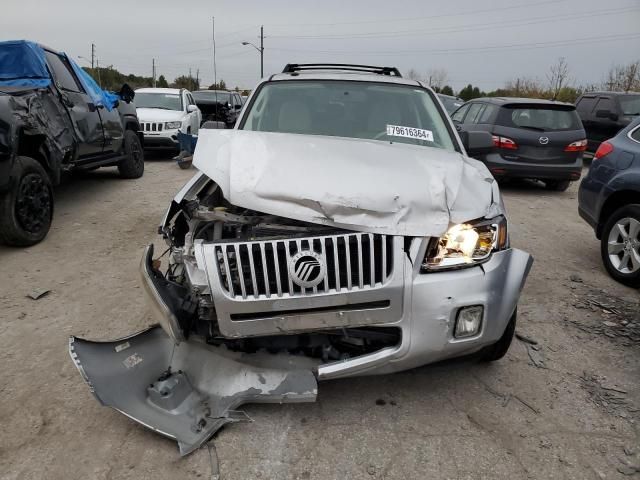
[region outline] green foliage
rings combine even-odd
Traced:
[[[122,85],[126,83],[133,89],[152,86],[152,77],[144,77],[131,74],[126,75],[111,67],[101,67],[99,68],[84,68],[103,89],[117,92],[121,89]]]
[[[469,84],[461,90],[458,94],[459,97],[466,101],[468,101],[472,99],[481,97],[486,96],[485,92],[480,91],[478,87],[474,87],[470,84]]]
[[[227,90],[227,86],[223,79],[222,79],[217,83],[212,84],[207,88],[210,90]]]
[[[192,76],[186,75],[178,76],[171,85],[172,88],[184,88],[193,91],[199,89],[199,83],[198,79]]]
[[[164,75],[160,75],[156,83],[156,87],[161,88],[167,88],[170,86],[169,85]]]
[[[440,93],[445,95],[454,96],[454,93],[452,87],[448,85],[444,85],[446,86],[443,86],[440,92]]]

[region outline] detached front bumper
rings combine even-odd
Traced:
[[[515,249],[494,253],[490,260],[479,266],[453,271],[424,274],[404,254],[396,272],[404,281],[400,307],[392,310],[401,317],[388,323],[375,322],[375,326],[393,326],[402,329],[400,344],[339,362],[321,364],[316,360],[297,355],[256,353],[244,354],[209,345],[197,339],[184,339],[180,325],[185,293],[166,280],[152,265],[153,245],[146,248],[141,264],[142,279],[154,313],[163,329],[155,327],[130,337],[111,342],[94,342],[71,337],[69,348],[72,359],[101,405],[110,406],[152,430],[177,440],[183,455],[196,449],[225,424],[236,420],[233,409],[244,403],[314,401],[317,393],[317,380],[363,375],[391,373],[474,352],[499,340],[511,318],[533,261],[529,254]],[[483,306],[483,316],[480,330],[473,338],[454,339],[455,320],[460,307]],[[342,311],[331,310],[327,319],[342,317],[347,326],[353,311],[347,308]],[[367,312],[357,311],[356,320],[360,323]],[[297,318],[305,315],[298,310],[291,313]],[[424,252],[420,249],[412,252],[415,256]],[[322,316],[316,315],[315,320],[322,322]],[[277,314],[286,317],[286,311]]]

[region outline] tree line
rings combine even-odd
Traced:
[[[490,91],[483,91],[477,86],[469,84],[456,93],[448,83],[448,75],[445,69],[431,69],[425,74],[420,74],[414,69],[409,70],[407,77],[428,83],[436,92],[448,95],[455,95],[466,101],[476,98],[490,96],[524,97],[554,100],[572,103],[584,92],[595,91],[640,92],[640,60],[625,64],[612,66],[607,73],[602,82],[587,84],[580,84],[572,76],[568,63],[564,57],[560,57],[549,69],[544,79],[536,77],[520,77],[507,81],[503,87]]]
[[[112,66],[108,67],[84,68],[99,84],[103,89],[113,91],[119,91],[123,84],[127,84],[134,89],[153,86],[153,77],[141,76],[130,74],[125,74],[120,72]],[[161,88],[185,88],[192,91],[199,90],[201,86],[199,78],[188,75],[182,75],[177,77],[170,83],[164,75],[160,75],[156,80],[156,87]],[[222,78],[220,81],[204,88],[212,90],[214,89],[225,90],[230,89]],[[238,92],[244,95],[248,95],[249,91],[240,89],[236,86],[233,90]]]

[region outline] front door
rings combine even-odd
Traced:
[[[77,154],[78,158],[91,157],[102,153],[104,141],[102,125],[97,106],[84,90],[67,61],[64,57],[53,52],[45,50],[46,60],[57,88],[61,95],[63,103],[70,115],[79,142]]]

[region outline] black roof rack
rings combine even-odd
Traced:
[[[291,73],[310,70],[341,70],[346,71],[371,73],[390,76],[403,77],[396,67],[386,67],[363,65],[350,64],[324,63],[313,63],[311,64],[287,64],[281,73]]]

